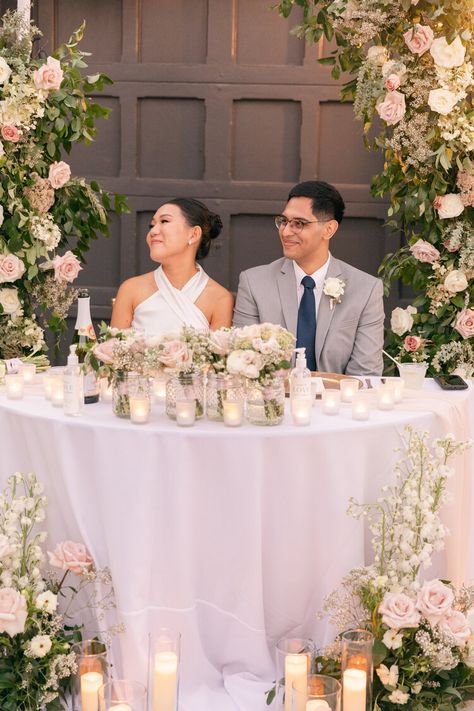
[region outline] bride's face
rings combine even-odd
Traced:
[[[162,262],[171,257],[179,255],[191,250],[192,246],[197,244],[199,237],[197,234],[199,227],[190,227],[178,206],[171,204],[165,204],[157,210],[152,219],[149,231],[146,238],[150,251],[150,256],[153,261]]]

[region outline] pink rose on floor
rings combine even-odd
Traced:
[[[15,143],[19,141],[21,135],[19,131],[16,126],[12,125],[4,125],[1,129],[1,134],[3,139],[10,142]]]
[[[415,602],[410,597],[403,593],[386,593],[378,608],[379,615],[381,614],[383,623],[392,629],[397,629],[418,627],[420,619],[420,615],[415,606]]]
[[[437,261],[440,257],[440,253],[435,247],[425,240],[420,239],[410,247],[410,250],[413,255],[418,261],[431,264]]]
[[[99,360],[106,364],[113,364],[114,360],[114,346],[118,343],[118,339],[113,338],[98,344],[94,346],[93,351],[95,357]]]
[[[404,340],[404,350],[411,352],[416,352],[422,345],[423,341],[420,337],[414,336],[407,336]]]
[[[79,272],[82,268],[78,258],[69,250],[62,256],[57,255],[52,261],[52,265],[54,269],[55,277],[56,281],[62,281],[73,282],[77,277]]]
[[[399,88],[400,84],[401,84],[400,77],[396,74],[391,74],[386,78],[385,82],[385,86],[388,91],[393,91]]]
[[[62,188],[69,180],[71,176],[71,170],[69,165],[63,161],[55,162],[50,165],[48,178],[51,185],[54,189]]]
[[[59,89],[63,79],[63,73],[59,61],[49,55],[45,64],[42,65],[39,69],[34,72],[33,77],[36,88],[41,90],[50,91]]]
[[[404,94],[397,91],[392,91],[385,95],[385,100],[376,106],[377,111],[382,119],[389,125],[393,125],[399,122],[403,117],[406,111],[405,98]]]
[[[417,608],[430,623],[432,625],[436,625],[444,616],[450,612],[454,601],[454,594],[451,588],[437,579],[434,580],[425,582],[419,591],[417,597]]]
[[[0,633],[6,633],[11,637],[24,631],[25,624],[27,616],[27,605],[25,597],[18,591],[12,588],[6,587],[0,589]]]
[[[418,24],[403,34],[405,42],[412,53],[417,54],[420,56],[429,50],[434,40],[434,33],[430,26],[425,26]]]
[[[447,219],[459,216],[464,210],[464,205],[459,194],[453,193],[449,193],[442,196],[437,196],[433,202],[433,206],[438,212],[439,219]]]
[[[93,561],[88,552],[84,544],[70,541],[64,541],[56,545],[54,552],[48,551],[49,561],[50,564],[63,570],[68,570],[80,575],[88,571],[93,566]]]
[[[15,255],[11,254],[6,255],[0,255],[0,283],[13,282],[20,278],[23,274],[25,270],[25,266],[22,260]]]
[[[452,610],[439,622],[439,629],[449,636],[454,638],[456,644],[461,647],[465,645],[471,634],[471,630],[465,615],[461,612],[456,610]]]
[[[458,314],[454,328],[457,330],[464,339],[469,338],[474,336],[474,309],[464,309]]]
[[[165,367],[178,370],[183,370],[192,365],[192,352],[187,345],[178,339],[163,342],[163,349],[158,357]]]

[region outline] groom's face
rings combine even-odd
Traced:
[[[288,225],[279,229],[279,236],[282,244],[284,256],[295,261],[299,264],[303,264],[325,256],[328,252],[330,239],[337,228],[337,222],[333,220],[320,220],[312,213],[312,199],[305,197],[295,197],[290,199],[281,214],[288,219]],[[291,223],[294,219],[297,223]]]

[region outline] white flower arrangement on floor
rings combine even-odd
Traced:
[[[76,658],[71,646],[81,639],[81,627],[74,622],[80,611],[70,606],[92,584],[95,590],[87,597],[87,609],[98,613],[97,619],[104,617],[105,611],[113,606],[113,595],[109,570],[96,570],[84,544],[67,541],[58,544],[52,552],[48,552],[50,566],[63,570],[61,579],[45,569],[45,556],[42,547],[46,539],[46,532],[35,530],[45,519],[46,498],[43,494],[43,486],[33,474],[15,473],[9,477],[7,486],[0,498],[0,706],[3,711],[37,711],[41,709],[60,711],[67,691],[69,678],[76,670]],[[66,578],[75,575],[74,586],[66,586]]]

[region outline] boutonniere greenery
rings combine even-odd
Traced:
[[[341,303],[342,297],[344,294],[346,284],[345,280],[335,277],[330,277],[325,280],[323,289],[323,293],[330,298],[330,305],[331,311],[335,305]]]

